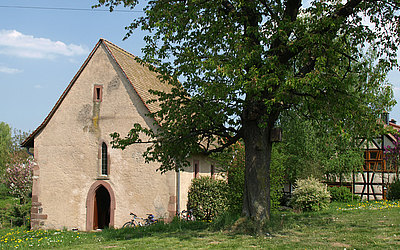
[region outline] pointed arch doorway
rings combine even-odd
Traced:
[[[115,198],[114,193],[109,183],[102,180],[99,180],[92,184],[89,190],[86,203],[86,231],[101,229],[108,227],[114,227]]]

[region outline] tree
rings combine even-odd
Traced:
[[[21,204],[25,204],[28,199],[30,193],[32,189],[33,160],[28,158],[24,163],[20,162],[9,166],[6,170],[5,178],[5,182],[9,190],[10,194],[20,199]]]
[[[329,127],[325,127],[323,122],[308,120],[301,116],[293,110],[287,110],[281,114],[279,125],[284,130],[282,143],[275,145],[283,156],[281,160],[278,164],[282,165],[285,170],[288,180],[293,183],[298,179],[305,179],[310,176],[323,180],[332,181],[341,180],[353,172],[361,170],[364,162],[363,151],[359,144],[358,140],[353,135],[346,133],[337,135],[337,133],[332,134]]]
[[[211,156],[216,164],[216,166],[221,172],[226,174],[228,185],[228,203],[230,212],[235,214],[238,213],[239,215],[243,205],[243,194],[245,175],[245,148],[243,143],[240,141],[231,146],[223,152],[214,154]],[[270,171],[271,173],[270,179],[271,207],[276,209],[280,206],[282,195],[283,197],[282,189],[285,182],[285,176],[286,164],[281,164],[287,160],[287,151],[282,152],[281,145],[277,144],[273,146]]]
[[[21,164],[21,163],[25,164],[29,159],[30,155],[28,153],[25,149],[21,147],[21,143],[29,136],[30,132],[26,132],[18,129],[14,129],[12,134],[11,151],[11,164]]]
[[[313,0],[310,6],[302,7],[302,0],[273,1],[267,0],[250,1],[244,0],[187,0],[165,1],[148,1],[143,16],[136,19],[127,27],[127,38],[138,28],[148,31],[143,60],[138,59],[160,74],[160,79],[173,87],[170,93],[151,91],[158,99],[161,109],[152,115],[161,127],[156,132],[136,124],[126,137],[122,137],[117,133],[113,134],[113,146],[123,148],[132,143],[151,143],[144,156],[150,161],[155,160],[161,162],[161,171],[181,168],[188,165],[187,158],[188,154],[220,152],[242,138],[245,145],[245,178],[243,215],[258,221],[268,221],[270,216],[270,168],[272,144],[271,133],[282,112],[288,109],[294,109],[312,119],[323,121],[333,130],[340,133],[359,133],[368,131],[383,110],[388,110],[393,103],[390,86],[381,85],[382,75],[396,65],[396,53],[399,43],[399,0],[376,1],[358,0]],[[108,6],[111,11],[120,4],[134,9],[139,0],[99,0],[99,5]],[[367,46],[376,51],[379,60],[371,64],[362,60]],[[365,25],[364,16],[369,18],[371,25]]]
[[[11,133],[11,129],[9,125],[1,121],[0,126],[0,176],[5,172],[6,166],[9,162],[10,161],[12,140]]]
[[[29,134],[20,130],[14,129],[13,134],[11,128],[8,124],[1,122],[0,125],[0,176],[1,178],[0,185],[2,189],[4,185],[4,190],[8,190],[9,193],[18,197],[23,202],[24,202],[31,189],[32,179],[32,169],[33,163],[29,157],[28,153],[19,146],[22,142]]]
[[[21,162],[25,162],[29,156],[27,152],[21,148],[20,144],[22,143],[29,134],[30,133],[15,129],[14,128],[13,133],[11,127],[7,123],[1,122],[0,125],[0,177],[2,173],[3,175],[8,164],[11,164]]]

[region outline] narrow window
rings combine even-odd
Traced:
[[[210,170],[211,174],[211,178],[214,179],[215,177],[215,166],[213,165],[211,165],[211,169]]]
[[[94,93],[93,100],[96,102],[101,102],[102,100],[102,86],[100,85],[95,85],[94,88]]]
[[[199,176],[199,162],[200,161],[196,160],[194,162],[194,178],[198,178]]]
[[[103,142],[102,145],[102,153],[101,170],[101,174],[104,175],[108,175],[108,153],[107,146],[105,142]]]

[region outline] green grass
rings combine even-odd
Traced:
[[[299,214],[289,211],[277,212],[273,214],[271,222],[266,229],[266,233],[262,235],[252,235],[244,232],[248,232],[245,225],[238,228],[236,224],[228,229],[221,227],[234,219],[226,218],[224,222],[213,223],[199,222],[188,223],[176,221],[170,224],[158,224],[148,227],[141,227],[133,229],[107,230],[94,233],[62,231],[27,231],[22,229],[0,230],[0,249],[29,248],[95,249],[103,248],[122,249],[127,248],[152,249],[174,249],[181,248],[185,249],[224,248],[255,248],[278,249],[400,249],[400,202],[364,202],[349,204],[334,203],[326,210],[320,212]]]

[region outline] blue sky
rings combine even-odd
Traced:
[[[133,18],[141,14],[136,12],[122,12],[90,11],[91,7],[97,1],[85,0],[0,0],[0,120],[9,124],[14,128],[32,132],[45,118],[99,39],[103,37],[137,56],[141,56],[141,48],[144,44],[142,32],[138,32],[127,40],[121,41],[125,34],[124,27],[130,23]],[[400,73],[397,69],[389,74],[389,80],[394,86],[396,100],[400,101]],[[11,8],[6,6],[83,9],[88,11],[76,10],[52,10],[25,8]],[[400,120],[400,104],[398,104],[391,113],[391,117]],[[137,10],[141,10],[140,6]]]
[[[14,128],[32,132],[44,119],[50,111],[62,93],[100,38],[104,38],[132,53],[141,56],[141,48],[144,44],[143,39],[144,34],[140,32],[133,37],[125,41],[121,41],[126,33],[124,28],[136,16],[141,13],[123,12],[91,11],[91,7],[97,1],[83,0],[0,0],[0,120],[9,124]],[[86,9],[89,11],[73,10],[53,10],[13,8],[3,6],[26,6],[33,7]]]

